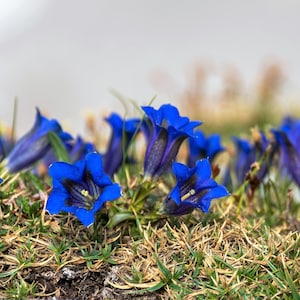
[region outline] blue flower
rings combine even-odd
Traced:
[[[6,159],[6,166],[9,172],[12,173],[20,171],[26,168],[30,167],[36,162],[42,158],[48,152],[51,147],[48,135],[49,132],[52,132],[58,135],[63,141],[72,138],[69,134],[62,131],[61,127],[58,122],[54,119],[50,120],[41,115],[40,111],[37,109],[35,122],[33,128],[19,140],[15,144]]]
[[[217,154],[225,150],[225,149],[221,144],[221,139],[220,135],[216,134],[212,134],[212,135],[206,137],[204,133],[202,131],[198,130],[194,132],[194,136],[189,138],[188,141],[188,149],[189,151],[188,160],[187,164],[191,167],[195,165],[195,162],[199,159],[207,158],[211,161],[213,161]]]
[[[14,143],[14,142],[11,138],[7,133],[2,134],[1,132],[0,134],[0,162],[5,158],[11,149]]]
[[[176,216],[190,213],[196,208],[200,209],[204,212],[208,212],[212,199],[228,196],[229,194],[225,187],[219,184],[211,177],[212,175],[209,159],[197,160],[195,167],[189,168],[183,164],[175,162],[173,165],[173,172],[177,178],[177,183],[165,200],[163,209],[165,213]]]
[[[255,161],[255,150],[252,145],[248,140],[239,138],[237,137],[233,137],[233,143],[234,141],[236,151],[235,156],[235,163],[234,170],[237,182],[240,184],[245,180],[245,176],[246,174],[250,169],[251,164]]]
[[[138,126],[142,120],[136,118],[127,120],[123,120],[118,114],[112,113],[109,118],[104,119],[109,123],[112,128],[112,132],[108,148],[106,152],[103,156],[103,167],[106,173],[111,176],[118,171],[118,170],[122,164],[124,158],[129,159],[125,156],[131,141],[133,137],[139,130]]]
[[[79,136],[78,135],[75,139],[64,141],[64,145],[68,153],[69,159],[70,157],[70,162],[73,163],[79,160],[84,158],[88,153],[96,151],[95,147],[92,143],[86,142]],[[50,165],[58,160],[52,148],[49,149],[49,150],[43,157],[37,166],[37,168],[32,171],[37,174],[44,174],[48,172],[48,168]]]
[[[278,130],[273,129],[272,131],[275,137],[276,143],[278,144],[279,154],[279,161],[280,167],[283,173],[287,173],[300,187],[300,157],[299,153],[292,143],[287,135],[284,131]]]
[[[49,173],[52,178],[53,188],[47,201],[46,208],[47,211],[52,214],[56,214],[60,212],[66,212],[74,214],[86,226],[91,225],[94,221],[94,215],[101,209],[105,202],[115,200],[121,196],[121,190],[119,185],[111,181],[108,175],[103,172],[102,160],[101,155],[95,152],[93,152],[86,155],[85,159],[77,161],[75,164],[70,164],[63,162],[57,162],[52,164],[49,168]]]
[[[157,111],[154,107],[144,106],[142,108],[146,115],[145,122],[142,128],[145,134],[147,142],[147,147],[144,162],[144,173],[146,176],[153,177],[160,176],[169,169],[174,161],[182,143],[187,138],[193,136],[194,127],[201,125],[201,122],[195,121],[190,121],[189,118],[180,116],[177,108],[169,104],[162,105]]]
[[[279,130],[283,131],[287,136],[295,148],[299,149],[300,141],[300,120],[290,117],[285,117],[280,127],[279,126]],[[299,152],[300,154],[300,149]]]
[[[95,145],[89,142],[85,142],[82,138],[81,136],[77,136],[75,140],[72,140],[68,141],[65,143],[70,159],[71,162],[75,162],[84,158],[88,153],[97,151]]]
[[[263,132],[258,130],[253,130],[253,143],[247,140],[236,137],[232,138],[235,145],[236,153],[235,151],[234,167],[235,183],[237,186],[241,185],[244,181],[248,172],[251,168],[252,163],[260,161],[266,153],[268,147],[271,143]],[[256,178],[260,181],[262,181],[268,172],[272,162],[275,151],[274,147],[273,147],[266,158],[262,160],[258,171],[256,174]],[[229,167],[225,175],[224,184],[229,187],[230,177]]]
[[[271,130],[274,135],[277,148],[279,152],[279,166],[283,174],[289,175],[300,187],[300,120],[295,119],[291,118],[286,118],[283,122],[279,129],[273,129]]]

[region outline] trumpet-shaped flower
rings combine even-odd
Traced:
[[[46,208],[49,213],[54,214],[61,212],[66,212],[74,214],[85,226],[89,226],[94,222],[95,214],[101,209],[105,202],[115,200],[121,196],[121,190],[119,185],[111,181],[108,175],[104,173],[102,163],[101,155],[95,152],[93,152],[86,155],[85,159],[77,161],[75,164],[70,164],[63,162],[57,162],[52,164],[49,168],[49,173],[52,178],[53,188],[47,201]]]
[[[193,136],[194,127],[200,126],[201,122],[195,121],[190,121],[188,117],[184,117],[180,116],[177,108],[169,104],[162,105],[157,111],[154,107],[144,106],[142,108],[146,115],[145,122],[143,125],[143,130],[145,134],[147,142],[147,147],[144,162],[144,172],[146,176],[153,177],[160,176],[169,169],[174,161],[182,143],[187,138]]]
[[[235,145],[236,150],[235,159],[236,157],[234,169],[237,181],[240,184],[244,181],[246,174],[250,169],[251,164],[255,161],[255,150],[252,145],[248,140],[239,138],[237,137],[233,137],[233,141]]]
[[[207,158],[211,161],[213,161],[217,154],[225,150],[225,149],[221,144],[221,140],[220,135],[216,134],[212,134],[212,135],[206,137],[204,133],[202,131],[198,130],[196,130],[194,136],[188,139],[188,147],[189,153],[188,158],[188,162],[187,162],[190,167],[194,166],[196,161],[200,159]]]
[[[299,187],[300,185],[300,121],[296,119],[290,118],[286,118],[283,122],[279,129],[273,129],[272,132],[274,134],[275,140],[279,154],[279,160],[280,168],[292,178],[296,182]]]
[[[197,160],[195,167],[190,168],[180,163],[173,163],[173,172],[177,178],[177,183],[165,200],[163,209],[165,213],[176,216],[177,215],[183,215],[192,212],[195,208],[199,208],[204,212],[208,212],[212,200],[216,198],[224,197],[229,195],[229,193],[225,187],[219,184],[211,177],[212,175],[209,159]]]
[[[275,137],[275,139],[278,144],[280,160],[280,166],[285,171],[283,172],[289,174],[292,179],[296,182],[299,187],[300,185],[300,155],[299,153],[292,143],[287,135],[284,131],[276,130],[272,130],[272,131]]]
[[[123,120],[118,114],[112,113],[109,117],[105,119],[110,125],[112,129],[112,132],[108,148],[106,152],[103,156],[103,167],[106,173],[111,176],[116,172],[117,172],[125,158],[128,159],[128,157],[125,157],[128,150],[128,148],[133,137],[139,130],[138,126],[142,120],[136,118],[127,120]]]
[[[74,163],[75,162],[84,158],[88,153],[97,151],[95,145],[89,142],[85,142],[82,138],[81,136],[77,136],[75,140],[71,140],[66,142],[66,148],[68,152],[70,159],[70,161]]]
[[[72,138],[69,134],[62,131],[61,127],[58,122],[54,119],[50,120],[45,117],[41,115],[40,111],[37,109],[35,122],[33,128],[19,140],[15,144],[11,151],[9,153],[6,159],[6,166],[9,172],[13,173],[32,166],[36,162],[42,158],[49,150],[51,146],[48,135],[49,132],[52,132],[58,135],[63,141]]]
[[[279,129],[280,130],[286,133],[286,134],[292,143],[296,148],[299,148],[300,142],[300,119],[298,119],[290,117],[285,117]]]
[[[5,158],[11,149],[13,145],[14,141],[13,142],[7,133],[2,134],[1,132],[0,134],[0,162]]]
[[[262,131],[253,130],[253,143],[245,139],[242,139],[237,137],[233,137],[233,141],[235,145],[236,150],[234,162],[234,169],[236,184],[239,185],[243,183],[245,179],[246,173],[250,170],[251,166],[254,162],[259,161],[263,158],[265,154],[267,149],[271,142],[270,142]],[[273,147],[268,156],[261,163],[258,171],[256,176],[260,181],[264,179],[268,171],[275,152]],[[229,169],[228,169],[225,177],[224,184],[229,187]]]

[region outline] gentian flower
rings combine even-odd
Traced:
[[[294,146],[294,147],[298,149],[300,144],[300,119],[296,119],[291,117],[288,117],[283,120],[282,124],[279,129],[285,133],[291,142]]]
[[[275,137],[275,139],[279,146],[280,163],[280,167],[284,170],[284,173],[288,173],[291,177],[297,184],[299,187],[300,185],[300,155],[298,151],[290,140],[285,132],[278,130],[273,129],[272,131]]]
[[[276,148],[274,147],[274,143],[271,142],[266,136],[263,131],[259,130],[254,130],[253,132],[255,155],[256,162],[264,158],[259,167],[259,169],[256,175],[259,180],[262,181],[269,172],[270,167],[271,167],[275,152],[276,152]],[[269,151],[267,156],[265,156],[269,147],[272,147]]]
[[[252,145],[248,140],[239,138],[237,137],[233,137],[233,143],[234,141],[236,151],[235,156],[235,163],[234,170],[238,184],[242,184],[245,179],[246,172],[247,173],[250,169],[251,165],[255,160],[255,151]]]
[[[56,214],[60,212],[66,212],[74,214],[86,226],[91,225],[94,221],[95,217],[94,215],[101,209],[105,202],[115,200],[121,196],[121,190],[119,185],[111,181],[108,175],[104,173],[102,163],[101,155],[95,152],[93,152],[86,155],[85,159],[80,160],[73,164],[69,164],[64,162],[54,162],[49,168],[49,173],[52,178],[53,188],[47,201],[46,208],[47,211],[52,214]]]
[[[275,129],[271,130],[274,135],[277,148],[279,152],[279,164],[284,173],[287,173],[300,187],[300,120],[295,119],[291,118],[286,118],[283,122],[279,129]]]
[[[41,115],[40,111],[37,109],[35,122],[33,128],[19,140],[15,144],[11,151],[9,153],[6,159],[6,167],[10,173],[14,173],[31,166],[36,162],[42,158],[49,150],[51,146],[48,135],[49,132],[52,132],[56,134],[64,141],[69,139],[72,137],[67,133],[63,132],[58,122],[54,119],[50,120],[45,117]]]
[[[204,159],[202,160],[198,160],[193,168],[189,168],[183,164],[177,162],[173,163],[173,172],[177,178],[177,183],[165,200],[163,210],[166,213],[174,216],[187,214],[191,212],[196,208],[200,209],[204,212],[208,212],[212,199],[228,196],[229,194],[225,187],[219,184],[211,177],[212,175],[209,159]]]
[[[152,107],[146,106],[142,107],[146,115],[145,121],[142,128],[146,137],[147,145],[144,162],[144,175],[151,177],[155,177],[160,176],[169,169],[174,161],[182,143],[187,138],[193,136],[193,131],[195,127],[200,125],[202,122],[194,121],[190,121],[188,117],[181,117],[176,107],[168,104],[162,106],[157,110]]]
[[[233,137],[233,141],[236,149],[234,165],[234,169],[236,184],[239,185],[243,183],[245,179],[246,174],[250,169],[252,164],[257,161],[261,160],[265,154],[267,149],[271,142],[267,138],[265,134],[261,131],[255,130],[253,132],[253,143],[245,139],[242,139],[237,137]],[[268,156],[260,165],[259,169],[256,176],[259,181],[262,181],[268,172],[272,160],[275,152],[274,146]],[[226,174],[224,183],[226,186],[230,184],[228,182],[229,172],[229,168]]]
[[[4,134],[0,133],[0,162],[5,158],[11,149],[13,145],[14,141],[12,141],[8,134]]]
[[[111,176],[118,171],[122,163],[131,141],[133,137],[139,130],[138,126],[142,120],[136,118],[127,120],[123,120],[118,114],[112,113],[109,117],[105,119],[110,125],[112,129],[112,132],[108,148],[103,156],[103,167],[106,173]],[[130,160],[126,156],[127,161]]]
[[[199,159],[207,158],[211,161],[213,161],[217,154],[225,150],[225,149],[221,144],[221,139],[220,135],[216,134],[212,134],[212,135],[206,137],[204,133],[199,130],[195,131],[195,132],[193,137],[188,138],[188,151],[189,151],[187,164],[191,167],[195,165],[195,162]]]
[[[81,136],[77,136],[75,140],[72,140],[68,141],[65,143],[71,162],[73,162],[73,163],[84,158],[88,153],[97,151],[96,150],[96,148],[94,144],[89,142],[85,142],[82,138]]]
[[[92,143],[86,142],[79,136],[77,136],[76,139],[68,140],[63,143],[68,153],[69,158],[71,163],[73,163],[77,161],[77,160],[84,159],[84,158],[88,153],[96,151],[95,147]],[[40,174],[44,174],[48,172],[48,168],[50,165],[58,160],[52,148],[50,148],[48,152],[44,155],[37,167],[39,167],[37,169],[33,170],[35,173]]]

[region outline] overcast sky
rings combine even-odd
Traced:
[[[268,60],[278,60],[282,65],[289,78],[289,87],[292,93],[298,93],[300,89],[300,40],[299,36],[300,20],[300,1],[294,0],[225,1],[213,0],[178,1],[172,0],[87,0],[83,1],[65,0],[1,0],[0,7],[0,120],[10,124],[12,117],[13,100],[16,95],[19,99],[18,122],[18,132],[25,132],[33,123],[36,105],[49,115],[65,122],[78,131],[82,130],[84,110],[109,112],[113,110],[124,113],[119,101],[111,94],[110,89],[114,89],[141,104],[147,104],[154,95],[158,95],[158,103],[173,101],[177,91],[160,88],[152,82],[155,75],[165,72],[171,76],[178,85],[178,90],[185,86],[187,67],[197,62],[210,62],[219,70],[229,65],[235,66],[246,83],[251,84],[257,76],[263,63]]]

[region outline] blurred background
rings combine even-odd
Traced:
[[[225,1],[211,0],[164,1],[154,0],[149,1],[133,0],[120,1],[112,0],[88,0],[84,1],[66,0],[2,0],[0,4],[0,123],[12,124],[14,98],[18,97],[17,124],[17,134],[22,134],[32,126],[36,107],[52,118],[56,118],[73,133],[84,133],[85,115],[92,111],[100,119],[114,110],[122,115],[127,111],[119,98],[125,99],[129,107],[133,107],[130,101],[145,105],[155,96],[154,107],[163,103],[172,103],[181,107],[183,113],[196,116],[206,122],[234,118],[232,112],[237,112],[241,119],[252,125],[252,108],[266,107],[256,119],[265,118],[266,111],[276,114],[294,112],[300,95],[300,40],[299,36],[300,20],[300,1],[294,0]]]

